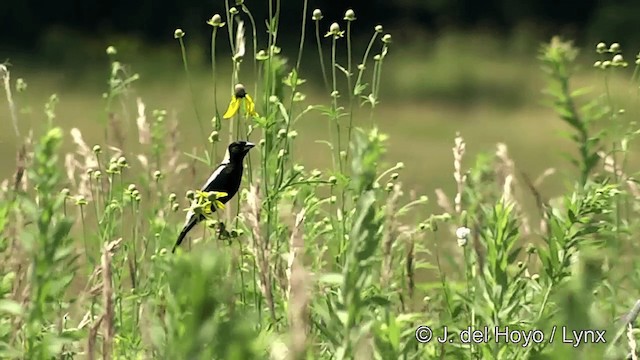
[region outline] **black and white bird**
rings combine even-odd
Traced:
[[[221,203],[226,204],[238,191],[241,183],[243,172],[243,160],[250,150],[255,144],[245,141],[237,141],[230,144],[227,149],[224,159],[212,173],[204,185],[201,190],[207,192],[213,191],[226,193],[227,195],[218,199]],[[193,211],[189,211],[184,225],[171,252],[175,252],[176,248],[180,245],[189,231],[197,224],[204,219],[203,215],[194,213]],[[212,207],[211,211],[215,211],[215,207]]]

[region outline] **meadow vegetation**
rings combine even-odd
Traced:
[[[300,28],[313,23],[316,32],[301,31],[298,48],[280,48],[280,1],[270,1],[270,18],[263,22],[241,1],[209,19],[210,60],[206,71],[188,42],[190,34],[176,28],[174,36],[182,67],[155,79],[153,73],[166,73],[162,60],[143,69],[122,62],[120,45],[106,47],[108,88],[101,97],[91,86],[72,90],[82,79],[66,79],[62,93],[47,94],[50,74],[21,73],[20,63],[0,67],[7,107],[0,117],[5,125],[3,153],[15,155],[15,167],[6,159],[0,206],[0,312],[0,357],[10,359],[511,359],[636,359],[636,318],[640,310],[640,269],[634,261],[640,190],[634,177],[634,141],[638,131],[638,59],[624,55],[618,43],[602,44],[584,51],[582,62],[571,42],[555,38],[540,46],[536,56],[499,54],[500,47],[469,41],[462,50],[455,35],[438,40],[428,54],[397,45],[381,24],[373,29],[358,29],[357,13],[346,9],[343,19],[324,19],[321,10],[308,9],[306,0]],[[176,254],[169,253],[188,209],[204,213],[215,201],[215,195],[196,191],[223,156],[228,142],[244,138],[259,144],[248,156],[242,191],[194,232]],[[466,328],[514,330],[512,341],[462,343],[458,338]],[[575,343],[577,330],[605,330],[606,343]],[[250,95],[228,119],[223,117],[239,82]],[[416,340],[416,330],[423,325],[433,329],[435,338],[426,344]],[[446,326],[451,341],[443,345],[435,340]],[[576,75],[575,68],[586,60],[593,64]],[[83,81],[91,82],[99,77],[92,68]],[[354,33],[369,33],[363,44]]]

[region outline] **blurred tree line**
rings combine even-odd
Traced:
[[[432,32],[454,29],[489,28],[504,33],[526,24],[538,36],[545,39],[554,34],[563,34],[580,41],[619,41],[632,48],[632,42],[640,41],[640,34],[636,31],[640,17],[640,0],[583,0],[579,1],[559,0],[356,0],[334,1],[309,0],[309,13],[315,8],[323,9],[326,25],[335,20],[341,20],[345,9],[352,8],[356,11],[360,27],[382,23],[388,28],[403,29],[421,29]],[[224,0],[189,0],[175,1],[153,0],[119,0],[99,1],[65,0],[50,1],[42,0],[3,0],[0,9],[0,50],[10,48],[26,50],[34,50],[42,46],[43,39],[53,29],[61,29],[97,37],[115,34],[134,35],[146,42],[155,43],[172,41],[173,30],[178,26],[186,30],[204,28],[204,21],[214,13],[224,13]],[[293,15],[281,17],[288,24],[280,24],[288,29],[299,27],[303,0],[281,0],[282,12]],[[268,17],[268,0],[245,0],[258,22]],[[229,0],[232,6],[235,0]]]

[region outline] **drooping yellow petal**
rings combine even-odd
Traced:
[[[249,94],[246,94],[245,99],[245,108],[247,115],[248,116],[255,117],[259,116],[257,112],[255,110],[255,104]]]
[[[218,209],[223,210],[225,209],[225,205],[221,202],[219,200],[215,200],[212,205],[216,207]]]
[[[232,117],[236,114],[239,109],[240,105],[240,99],[234,96],[232,96],[232,98],[228,107],[228,108],[223,116],[224,119],[228,119]]]

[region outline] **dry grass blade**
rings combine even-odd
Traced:
[[[272,286],[272,278],[270,262],[270,247],[268,241],[263,237],[260,225],[261,207],[261,200],[259,194],[259,189],[258,185],[251,185],[247,197],[246,206],[247,220],[252,232],[252,242],[250,250],[253,254],[258,266],[260,287],[262,293],[266,300],[272,316],[275,320],[275,307]]]
[[[633,331],[633,327],[630,323],[626,326],[628,327],[627,333],[628,343],[630,350],[630,359],[633,360],[638,360],[638,358],[636,350],[637,346],[636,347],[636,342]]]
[[[415,271],[414,267],[415,251],[415,243],[413,235],[408,237],[406,255],[405,268],[407,281],[408,293],[408,297],[410,301],[413,299],[415,287]]]
[[[121,238],[105,245],[102,255],[101,261],[103,284],[102,288],[104,313],[104,324],[103,359],[110,359],[112,350],[115,331],[114,324],[115,317],[114,312],[111,262],[113,249],[119,245],[122,240]]]
[[[118,144],[119,148],[123,149],[125,144],[126,140],[123,129],[122,123],[119,119],[115,113],[111,112],[109,114],[109,125],[112,131],[113,137],[116,143]]]
[[[309,327],[309,295],[307,285],[307,274],[301,256],[304,250],[304,239],[302,230],[305,217],[305,211],[304,209],[297,214],[293,231],[290,240],[290,251],[287,271],[289,282],[288,296],[289,304],[289,316],[291,335],[291,345],[289,355],[290,360],[301,360],[306,358],[307,340],[307,334]]]
[[[386,221],[385,228],[382,239],[382,263],[381,284],[383,288],[388,286],[390,284],[393,273],[393,255],[392,251],[393,245],[398,236],[398,227],[397,214],[396,210],[398,201],[401,194],[401,188],[400,184],[395,184],[388,199],[385,207]]]
[[[636,182],[632,180],[632,178],[623,172],[623,171],[617,164],[615,158],[607,154],[603,151],[599,151],[597,154],[604,161],[603,167],[605,171],[614,175],[618,178],[624,180],[631,193],[635,199],[640,199],[640,188]]]
[[[529,218],[521,205],[515,194],[515,190],[517,185],[516,171],[515,162],[510,158],[506,144],[502,143],[497,143],[496,156],[500,161],[496,170],[498,177],[502,184],[503,191],[502,198],[506,203],[513,203],[520,219],[520,226],[522,231],[525,235],[529,235],[531,231]]]
[[[466,145],[462,136],[458,132],[454,140],[455,145],[452,149],[454,158],[454,178],[456,182],[457,186],[457,191],[456,195],[454,199],[455,208],[455,212],[459,214],[462,212],[462,194],[464,190],[464,183],[466,180],[466,176],[462,172],[462,160],[466,149]]]
[[[138,116],[136,120],[138,131],[138,135],[140,144],[146,145],[151,143],[151,133],[149,124],[146,119],[145,109],[145,105],[142,100],[139,96],[136,100],[137,106]]]
[[[96,347],[98,330],[104,318],[103,314],[95,323],[90,329],[88,337],[87,346],[87,358],[90,360],[95,360],[95,351]]]
[[[9,105],[10,113],[15,134],[17,138],[21,137],[18,125],[18,117],[16,108],[15,103],[13,99],[10,82],[10,73],[8,69],[5,64],[0,64],[0,77],[2,78],[6,96]]]
[[[437,205],[441,207],[444,211],[451,214],[454,213],[454,209],[449,198],[441,188],[438,188],[434,190],[436,195],[437,201]]]

